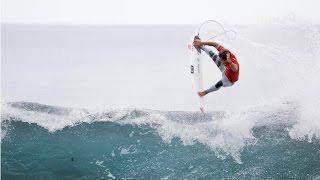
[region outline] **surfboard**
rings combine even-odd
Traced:
[[[198,92],[203,91],[203,71],[202,66],[201,49],[199,48],[194,47],[193,44],[194,39],[198,38],[199,40],[199,36],[197,35],[193,35],[191,39],[191,41],[189,45],[190,53],[190,71],[193,87],[193,89],[195,93],[195,95],[198,101],[199,107],[202,112],[204,112],[204,97],[200,97],[198,94]]]

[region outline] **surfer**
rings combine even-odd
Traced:
[[[200,48],[208,54],[218,67],[222,74],[222,79],[220,80],[214,85],[208,89],[204,91],[198,92],[198,94],[200,97],[204,96],[209,93],[219,90],[222,87],[228,87],[233,85],[234,83],[238,81],[239,73],[239,65],[236,58],[234,54],[232,53],[227,49],[215,42],[203,42],[196,36],[195,41],[194,39],[193,45],[198,48]],[[217,54],[205,46],[212,46],[216,48],[218,52],[218,54]]]

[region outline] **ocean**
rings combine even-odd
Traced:
[[[251,25],[229,25],[236,33],[236,38],[220,37],[214,39],[231,50],[238,58],[240,65],[240,80],[235,85],[207,95],[205,99],[205,113],[199,112],[196,96],[193,91],[190,75],[188,42],[197,25],[111,25],[107,26],[63,25],[1,24],[1,179],[8,179],[320,179],[320,123],[319,114],[320,97],[318,93],[320,72],[320,26],[306,23],[276,22]],[[204,80],[206,88],[212,85],[222,77],[213,63],[204,55]]]

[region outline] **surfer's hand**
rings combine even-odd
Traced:
[[[194,40],[193,45],[197,47],[199,47],[203,45],[201,41],[199,40]]]

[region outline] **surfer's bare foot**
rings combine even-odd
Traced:
[[[200,92],[198,92],[198,95],[201,97],[205,96],[207,93],[204,91]]]

